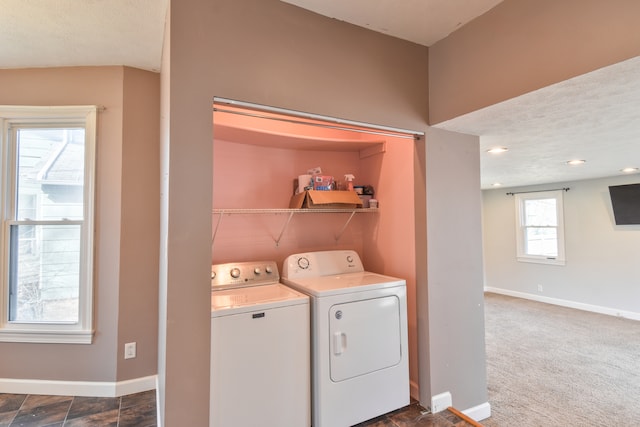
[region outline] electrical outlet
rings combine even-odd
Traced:
[[[540,284],[537,285],[538,292],[543,292],[543,286]]]
[[[124,358],[127,359],[135,358],[136,356],[136,342],[129,342],[131,343],[126,343],[124,349]]]

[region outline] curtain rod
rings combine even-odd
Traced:
[[[305,125],[331,129],[335,130],[350,131],[375,135],[401,138],[408,139],[420,139],[420,136],[416,134],[408,134],[410,135],[399,133],[397,134],[388,132],[384,132],[372,130],[346,127],[310,122],[302,120],[288,119],[270,116],[254,113],[243,112],[232,110],[228,110],[215,107],[212,109],[214,111],[251,117],[285,122],[289,123]]]
[[[570,190],[570,187],[565,187],[561,188],[552,189],[544,190],[533,190],[529,191],[513,192],[507,192],[506,195],[511,195],[529,193],[544,192],[553,191],[557,191],[561,190],[565,191],[565,192]]]
[[[361,122],[310,113],[258,104],[219,97],[214,97],[213,100],[215,112],[216,104],[232,106],[250,109],[259,112],[282,114],[301,119],[318,120],[345,126],[353,126],[367,128],[365,129],[392,133],[393,136],[397,136],[396,133],[403,134],[412,135],[415,139],[419,139],[425,135],[424,132]],[[347,130],[355,130],[350,128]],[[270,118],[269,116],[264,118]]]

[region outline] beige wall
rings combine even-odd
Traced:
[[[598,179],[556,183],[552,188],[570,188],[563,196],[564,228],[565,249],[567,262],[563,267],[516,261],[516,203],[513,196],[506,195],[504,190],[483,190],[483,231],[485,236],[492,236],[484,240],[485,268],[485,286],[493,291],[575,307],[638,320],[640,316],[640,277],[638,273],[638,243],[640,239],[640,225],[616,226],[608,186],[640,183],[640,176],[632,174]],[[547,185],[510,188],[511,192],[545,190],[551,188]]]
[[[488,399],[486,383],[484,321],[480,172],[479,137],[441,130],[431,127],[428,132],[426,149],[427,263],[428,291],[418,292],[418,306],[429,308],[418,313],[418,325],[421,335],[419,346],[420,355],[429,354],[420,358],[420,402],[429,405],[432,396],[447,392],[451,393],[454,407],[464,410],[485,404]]]
[[[123,102],[121,226],[118,337],[117,359],[118,363],[117,380],[123,380],[157,374],[158,301],[159,225],[160,194],[159,187],[160,168],[159,149],[160,132],[159,121],[160,102],[159,75],[134,68],[124,68]],[[128,342],[137,342],[137,358],[123,360],[124,344]]]
[[[110,382],[155,374],[157,353],[156,308],[157,256],[151,261],[144,261],[144,273],[140,274],[130,267],[130,257],[137,256],[139,251],[157,254],[157,208],[147,199],[143,205],[135,201],[137,191],[130,178],[141,176],[150,199],[158,199],[157,181],[158,97],[159,87],[157,74],[119,67],[77,67],[72,68],[0,70],[0,105],[98,105],[106,108],[98,115],[95,242],[94,311],[96,333],[92,345],[0,343],[0,378]],[[139,358],[134,360],[135,368],[130,370],[122,360],[124,339],[138,341]],[[138,149],[147,150],[150,161],[133,164],[123,160],[123,156]],[[150,307],[143,312],[135,312],[124,299],[134,297],[149,298]],[[147,221],[131,235],[131,226],[138,226],[129,213],[131,209],[137,209],[137,215],[144,215]],[[146,108],[156,113],[131,115],[137,107]],[[129,335],[124,332],[135,321],[135,334]],[[129,91],[140,100],[128,100]],[[132,116],[140,121],[130,123]],[[140,236],[145,242],[135,241]],[[135,89],[128,85],[133,82]]]
[[[635,56],[640,55],[640,32],[638,26],[640,3],[636,0],[507,0],[429,48],[430,62],[429,74],[430,106],[429,124],[434,124],[594,70]]]
[[[633,0],[605,2],[594,0],[508,0],[429,49],[314,14],[275,0],[185,0],[171,4],[170,60],[163,68],[167,115],[164,142],[167,156],[162,175],[167,179],[163,202],[165,238],[161,276],[161,350],[167,350],[160,372],[166,425],[204,425],[208,419],[209,308],[210,214],[212,185],[210,108],[213,95],[348,119],[426,131],[427,116],[433,124],[638,54],[638,34],[635,20],[640,6]],[[439,163],[452,165],[451,156],[476,144],[463,137],[450,144],[439,144],[437,135],[434,146],[415,145],[416,189],[426,181],[429,191],[441,191],[426,204],[442,199],[443,209],[425,213],[424,195],[416,193],[416,218],[426,219],[428,230],[416,223],[417,290],[432,308],[435,300],[443,304],[431,312],[418,305],[420,339],[427,347],[420,353],[420,366],[432,372],[420,372],[428,394],[438,393],[447,388],[465,404],[479,404],[485,396],[482,356],[465,361],[445,333],[450,310],[458,298],[476,302],[481,288],[474,288],[481,258],[476,249],[480,222],[479,191],[473,175],[478,159],[468,155],[458,169],[470,171],[460,176],[441,171],[461,193],[470,197],[463,216],[446,216],[459,205],[446,203],[445,181],[426,166]],[[458,224],[473,234],[474,244],[463,252],[453,251],[443,237],[426,248],[426,236],[440,229],[455,232]],[[472,337],[461,346],[482,347],[482,331],[476,325],[465,332],[466,323],[480,320],[482,313],[476,308],[453,324],[456,337]],[[470,271],[460,282],[439,283],[463,253]],[[468,378],[446,370],[450,355],[456,366],[477,368]],[[443,254],[433,253],[442,244]]]
[[[168,161],[162,173],[168,173],[168,182],[163,207],[168,216],[163,226],[167,233],[166,264],[162,269],[167,285],[160,298],[167,304],[159,309],[166,314],[166,329],[159,340],[166,341],[166,361],[160,372],[165,426],[204,425],[208,422],[208,401],[209,333],[210,329],[209,280],[212,181],[211,106],[212,96],[218,96],[365,122],[425,131],[427,116],[427,48],[322,17],[276,0],[188,0],[171,3],[170,61],[168,83],[163,89],[170,92]]]

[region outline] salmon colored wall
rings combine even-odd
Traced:
[[[407,284],[407,298],[409,347],[409,358],[411,370],[412,396],[417,399],[418,345],[416,288],[418,280],[416,274],[416,241],[419,237],[415,234],[416,228],[414,186],[414,172],[413,161],[416,142],[412,139],[388,138],[385,144],[385,153],[367,157],[361,161],[362,178],[373,185],[376,190],[376,198],[379,202],[379,213],[376,218],[368,218],[363,235],[363,257],[366,269],[405,279]]]
[[[359,156],[357,152],[304,151],[266,147],[215,140],[214,145],[213,207],[217,209],[233,208],[272,209],[287,209],[292,195],[293,179],[313,167],[321,166],[324,174],[340,177],[347,173],[359,174]],[[214,230],[220,219],[212,252],[212,263],[257,260],[276,260],[281,268],[284,257],[292,253],[311,250],[352,248],[360,251],[362,247],[360,214],[337,243],[334,237],[348,218],[347,214],[313,214],[295,215],[286,229],[278,246],[275,244],[288,218],[287,214],[271,214],[237,214],[212,217]]]
[[[293,191],[293,180],[311,168],[321,166],[323,174],[332,176],[342,181],[343,174],[350,173],[359,176],[359,152],[308,151],[274,148],[214,140],[214,187],[213,208],[288,208]]]
[[[415,367],[418,363],[417,342],[415,255],[415,237],[414,198],[406,196],[413,193],[414,177],[413,162],[414,140],[388,137],[384,145],[386,152],[360,158],[360,152],[314,151],[275,148],[214,140],[213,208],[287,208],[292,192],[292,179],[310,168],[320,165],[324,174],[331,175],[340,181],[346,172],[355,175],[355,185],[373,185],[379,203],[379,213],[360,213],[354,217],[338,241],[334,237],[339,234],[349,217],[349,213],[315,214],[296,214],[287,227],[278,245],[274,244],[287,222],[288,214],[251,214],[213,215],[215,239],[212,254],[214,264],[229,262],[269,259],[277,261],[280,267],[285,258],[292,253],[321,250],[352,249],[358,251],[367,270],[403,278],[407,281],[410,360]],[[328,138],[331,132],[315,127],[310,127],[317,138]],[[413,391],[417,398],[417,382],[413,381]],[[364,134],[353,134],[357,138]]]

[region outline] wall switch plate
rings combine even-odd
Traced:
[[[135,358],[136,356],[137,351],[136,346],[136,342],[125,343],[124,356],[124,358],[127,359]]]

